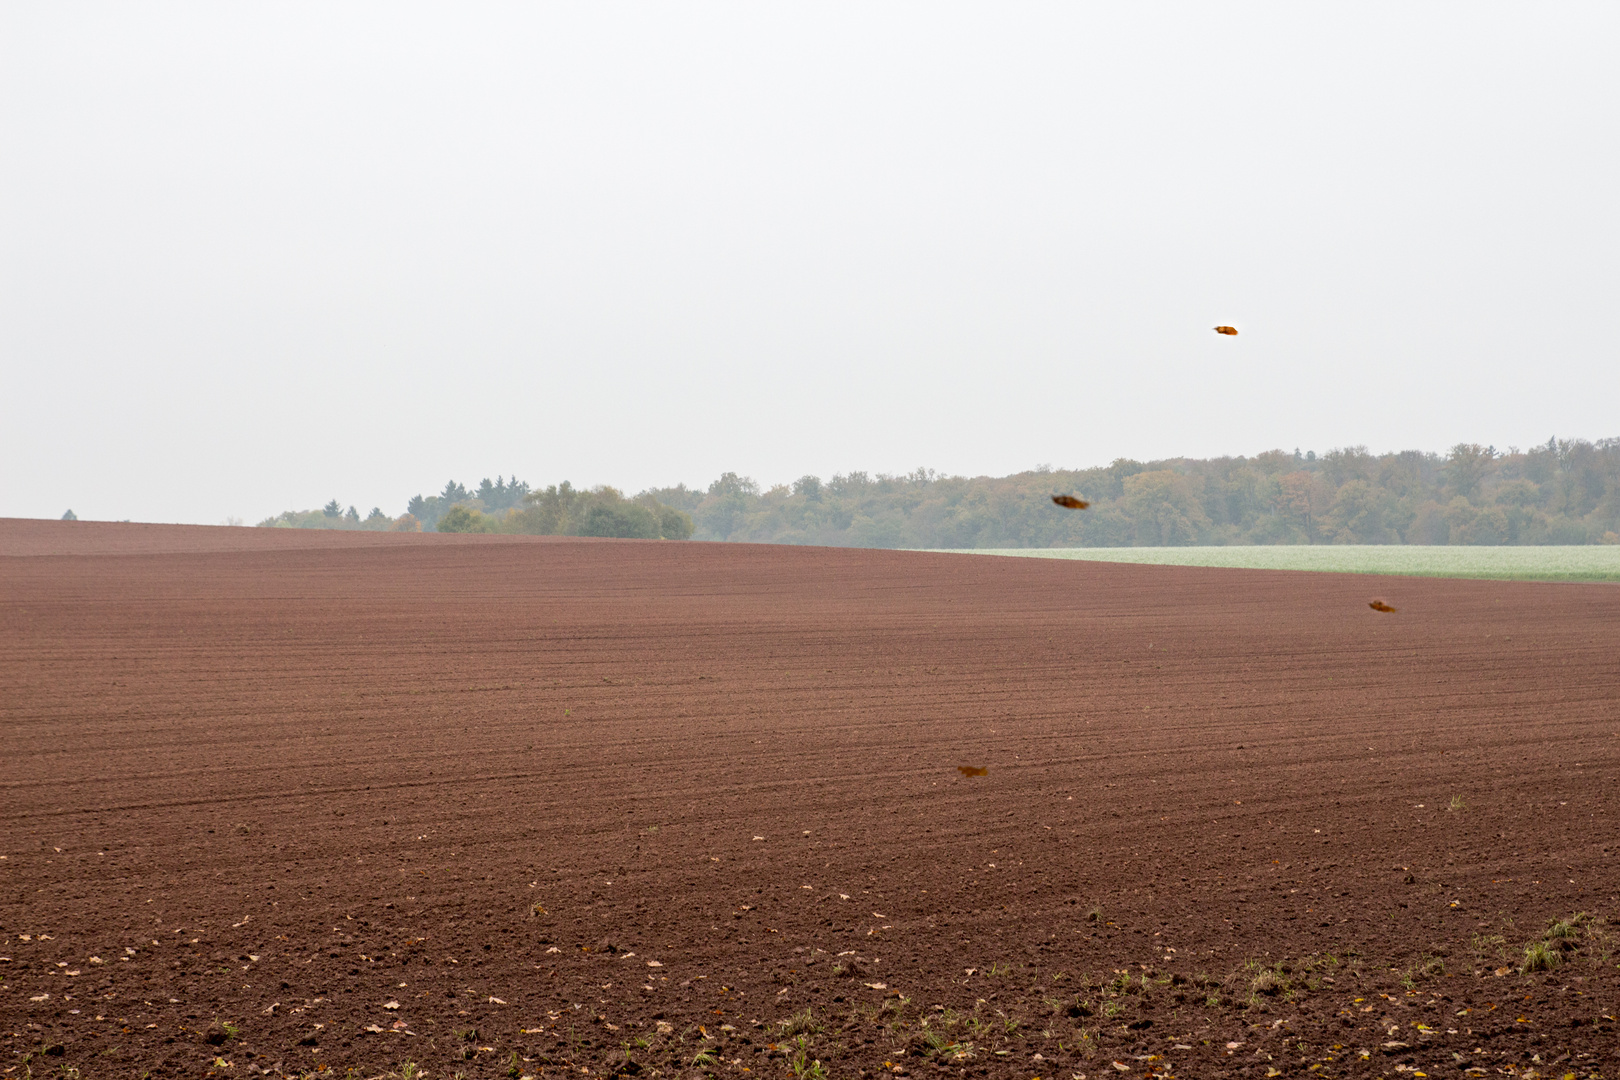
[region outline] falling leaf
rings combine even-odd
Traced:
[[[392,1000],[383,1004],[383,1008],[386,1010],[397,1010],[401,1007],[399,1002],[396,1000]]]
[[[1089,502],[1070,495],[1052,495],[1052,500],[1056,505],[1071,509],[1084,509],[1090,506]]]
[[[379,1025],[371,1024],[373,1025],[368,1025],[363,1029],[367,1032],[374,1033],[382,1033],[386,1030]]]
[[[1375,599],[1369,603],[1369,607],[1376,611],[1390,613],[1396,612],[1398,609],[1389,605],[1380,599]]]
[[[1222,325],[1214,327],[1215,332],[1222,335],[1235,336],[1238,334],[1238,330],[1234,327],[1226,325]]]
[[[974,777],[987,775],[987,767],[979,767],[960,765],[956,767],[964,777]]]
[[[866,987],[878,990],[886,990],[887,988],[886,984],[874,982],[864,984]]]
[[[506,1003],[504,1000],[494,996],[490,996],[487,1001],[494,1004],[505,1005]]]

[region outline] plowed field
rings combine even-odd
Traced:
[[[990,1077],[1489,1074],[1616,1075],[1620,985],[1620,587],[1140,566],[900,552],[682,543],[315,533],[0,521],[0,1066],[9,1076],[406,1075],[409,1060],[426,1076]]]

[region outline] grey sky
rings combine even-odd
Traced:
[[[0,14],[0,514],[213,522],[341,501],[398,513],[412,493],[514,471],[532,483],[705,484],[724,469],[775,482],[857,469],[1001,474],[1035,466],[1365,443],[1377,450],[1620,435],[1615,313],[1620,284],[1620,9],[1615,4],[860,4],[841,5],[6,4]]]

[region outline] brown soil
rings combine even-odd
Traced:
[[[8,1074],[110,1076],[377,1075],[416,1061],[427,1076],[603,1075],[1051,1077],[1136,1075],[1463,1075],[1464,1069],[1614,1076],[1620,1003],[1620,656],[1616,586],[1381,578],[1376,591],[1400,612],[1370,611],[1367,577],[786,547],[336,534],[0,521],[0,1031]],[[1546,940],[1551,969],[1520,974],[1528,943]],[[1564,937],[1547,927],[1582,912]]]

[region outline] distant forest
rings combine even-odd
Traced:
[[[689,539],[695,528],[690,515],[660,502],[647,492],[629,499],[612,486],[580,491],[567,482],[544,489],[531,489],[526,482],[498,477],[493,483],[486,477],[475,490],[451,480],[438,495],[412,497],[404,514],[394,519],[375,506],[364,519],[352,504],[346,511],[335,498],[320,510],[286,512],[260,522],[260,527],[553,535],[655,539]]]
[[[683,485],[649,490],[629,498],[611,487],[577,490],[566,483],[534,491],[517,479],[485,480],[473,490],[451,482],[437,496],[415,497],[398,519],[375,509],[365,518],[334,500],[322,510],[281,514],[261,526],[466,531],[714,540],[888,548],[1083,547],[1261,544],[1620,544],[1620,439],[1554,439],[1526,451],[1459,443],[1443,455],[1418,450],[1375,455],[1359,445],[1318,454],[1274,450],[1251,457],[1116,462],[1084,471],[1042,468],[1002,478],[943,476],[925,468],[900,476],[854,472],[824,481],[812,475],[766,489],[750,479],[728,472],[700,491]],[[1092,503],[1085,511],[1064,510],[1051,503],[1052,494],[1074,494]]]

